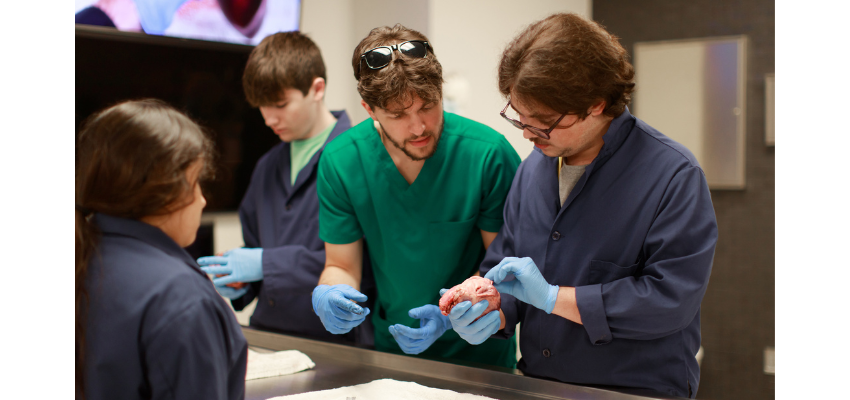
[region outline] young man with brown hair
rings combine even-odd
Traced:
[[[514,340],[494,341],[475,347],[460,339],[437,306],[440,288],[449,288],[476,274],[486,248],[501,227],[504,199],[520,160],[514,149],[502,135],[487,126],[442,110],[442,70],[429,40],[421,33],[398,25],[373,29],[355,49],[352,64],[362,103],[371,118],[356,126],[328,146],[319,166],[320,236],[326,243],[327,263],[313,295],[313,307],[330,333],[343,333],[363,322],[370,313],[375,327],[375,345],[378,350],[492,364],[512,368],[516,364]],[[360,259],[367,244],[378,290],[373,311],[354,303],[367,299],[360,291],[361,268]]]
[[[198,260],[208,274],[226,275],[212,280],[220,294],[231,299],[234,309],[241,310],[257,297],[258,301],[250,322],[252,327],[305,336],[316,339],[369,345],[372,341],[371,326],[367,324],[344,336],[331,335],[323,327],[321,322],[311,310],[311,293],[323,269],[325,258],[324,244],[319,238],[319,206],[316,191],[317,166],[324,147],[351,126],[346,111],[329,111],[324,102],[326,83],[325,66],[319,49],[313,41],[299,32],[281,32],[267,37],[251,52],[243,76],[243,86],[248,102],[259,109],[266,123],[282,141],[258,161],[239,211],[246,248],[235,249],[221,256],[203,257]]]
[[[700,345],[700,304],[708,283],[717,237],[717,225],[704,173],[690,151],[630,114],[627,105],[634,87],[634,71],[617,39],[596,23],[573,14],[556,14],[528,26],[504,50],[499,69],[499,90],[509,100],[501,114],[535,144],[535,151],[520,165],[506,202],[504,224],[489,250],[481,268],[505,297],[500,308],[474,323],[486,306],[474,305],[458,318],[450,318],[455,330],[472,342],[480,342],[493,334],[511,337],[518,321],[522,328],[520,369],[528,375],[581,384],[650,389],[667,395],[695,397],[699,381],[699,368],[695,356]]]

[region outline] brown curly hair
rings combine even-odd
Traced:
[[[617,37],[609,33],[599,24],[575,14],[560,13],[552,15],[525,28],[504,50],[498,70],[499,91],[506,97],[513,95],[525,103],[542,105],[560,113],[578,114],[583,120],[587,115],[587,110],[602,99],[607,103],[602,114],[612,117],[620,115],[630,101],[634,86],[634,70],[629,60],[629,54],[620,44]]]
[[[358,91],[361,97],[370,107],[386,109],[389,104],[410,105],[416,95],[426,103],[437,102],[442,99],[442,68],[433,51],[433,45],[429,42],[427,58],[412,58],[401,56],[398,51],[393,51],[393,60],[384,68],[373,70],[361,63],[361,56],[365,51],[379,46],[395,44],[411,40],[429,41],[423,34],[415,30],[397,24],[392,27],[385,26],[373,29],[358,45],[354,51],[352,61],[354,75],[358,82]]]

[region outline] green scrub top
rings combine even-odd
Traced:
[[[485,125],[444,111],[444,127],[434,155],[426,161],[415,181],[409,185],[396,168],[370,118],[345,132],[326,146],[319,164],[317,187],[320,204],[320,239],[331,244],[348,244],[365,237],[377,288],[377,297],[371,314],[375,330],[375,345],[378,350],[401,353],[401,349],[389,333],[389,326],[398,323],[417,328],[420,322],[408,316],[409,310],[427,304],[438,304],[440,289],[453,287],[476,273],[485,251],[480,231],[498,232],[503,223],[503,210],[505,199],[520,161],[519,156],[503,135]],[[516,340],[491,339],[478,346],[470,345],[450,329],[420,356],[464,360],[514,368],[516,364]]]

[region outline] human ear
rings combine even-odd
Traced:
[[[361,100],[361,104],[373,120],[377,121],[377,119],[373,111],[369,105],[363,100]]]
[[[599,115],[603,112],[607,104],[608,103],[604,100],[600,100],[597,104],[593,105],[588,111],[588,115],[598,116]]]
[[[324,78],[318,77],[313,80],[311,85],[310,92],[312,92],[314,100],[320,101],[323,100],[325,94],[326,84]]]

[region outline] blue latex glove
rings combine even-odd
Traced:
[[[231,283],[242,282],[251,282],[263,280],[262,259],[263,248],[239,248],[227,252],[222,256],[215,256],[201,257],[197,261],[204,273],[216,275],[225,274],[228,276],[213,278],[213,284],[217,286],[224,286]]]
[[[245,295],[248,290],[247,286],[240,289],[235,289],[230,287],[224,286],[214,286],[218,293],[224,297],[232,300],[237,299]]]
[[[350,300],[361,302],[368,300],[366,296],[347,284],[331,285],[319,285],[313,290],[312,297],[313,310],[318,315],[326,330],[334,334],[343,334],[362,323],[370,312],[369,308],[363,308]]]
[[[499,310],[494,310],[478,319],[490,304],[487,300],[483,300],[473,305],[470,301],[464,301],[454,306],[448,316],[453,329],[457,332],[459,336],[471,344],[476,345],[483,343],[492,335],[498,331],[501,324],[501,320]],[[449,289],[440,289],[441,296]]]
[[[541,274],[539,269],[530,257],[523,258],[507,257],[486,273],[485,277],[494,281],[496,289],[501,293],[507,293],[524,302],[544,311],[549,315],[553,311],[558,293],[559,287],[555,285],[550,285]]]
[[[170,26],[177,11],[187,0],[136,0],[135,4],[139,15],[139,19],[143,29],[148,34],[162,35],[166,29]]]
[[[413,328],[400,324],[396,324],[389,327],[389,331],[401,348],[404,353],[409,354],[418,354],[429,348],[443,333],[452,328],[451,324],[447,316],[443,316],[438,306],[434,305],[425,305],[409,310],[409,317],[420,320],[420,328]]]

